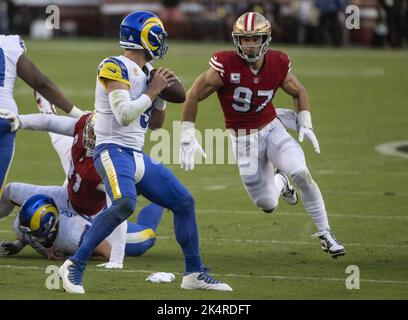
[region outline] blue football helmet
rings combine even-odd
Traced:
[[[46,195],[42,194],[38,194],[33,196],[32,196],[25,201],[21,207],[19,214],[19,218],[20,230],[24,232],[28,232],[42,244],[46,247],[51,247],[56,237],[58,230],[58,218],[59,212],[53,199]]]
[[[143,49],[147,50],[153,59],[161,59],[166,54],[168,47],[165,41],[167,34],[161,21],[156,15],[148,11],[136,11],[125,17],[120,26],[120,47],[128,49]]]

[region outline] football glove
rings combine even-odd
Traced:
[[[195,136],[195,126],[193,122],[183,121],[181,130],[180,149],[180,164],[182,169],[185,169],[185,171],[194,170],[195,161],[195,153],[198,151],[205,159],[207,156],[201,146],[198,142]]]
[[[305,138],[311,142],[316,153],[320,153],[320,150],[319,143],[313,131],[311,116],[310,112],[306,110],[301,110],[297,115],[298,124],[297,122],[298,130],[298,136],[299,142],[303,142],[304,138]]]
[[[4,241],[0,242],[0,256],[7,256],[14,255],[21,251],[24,246],[19,240],[15,240],[17,241]]]
[[[13,112],[9,110],[4,108],[0,108],[0,118],[5,119],[10,121],[10,127],[11,127],[10,131],[13,132],[14,132],[19,129],[20,125],[20,121],[17,115],[13,113]]]

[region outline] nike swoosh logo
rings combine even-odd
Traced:
[[[106,68],[113,73],[116,73],[118,71],[116,69],[112,69],[108,67]]]

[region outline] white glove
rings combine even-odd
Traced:
[[[5,119],[10,121],[11,132],[14,132],[19,129],[20,125],[20,121],[17,115],[13,113],[13,112],[9,110],[4,108],[0,108],[0,118]]]
[[[122,263],[108,262],[106,263],[105,263],[97,265],[97,267],[102,267],[106,269],[123,269],[123,265]]]
[[[195,153],[198,151],[204,158],[208,157],[198,142],[195,136],[195,124],[192,122],[184,121],[182,123],[180,145],[180,164],[182,169],[185,169],[185,171],[193,170],[194,168]]]
[[[318,141],[313,131],[312,125],[311,116],[310,112],[306,110],[303,110],[298,113],[297,117],[298,123],[298,129],[299,137],[298,135],[299,142],[303,142],[304,138],[304,137],[311,142],[316,153],[320,153],[320,149]]]

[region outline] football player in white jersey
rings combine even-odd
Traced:
[[[25,55],[26,48],[22,39],[17,35],[0,35],[0,114],[6,118],[0,119],[0,197],[3,192],[11,162],[13,157],[15,141],[15,132],[10,132],[10,127],[13,128],[17,123],[18,108],[13,96],[14,84],[17,76],[34,89],[39,92],[51,102],[66,112],[73,117],[81,117],[82,111],[73,105],[63,94],[60,89],[37,68]]]
[[[59,269],[59,274],[62,279],[64,289],[69,293],[83,294],[82,277],[88,260],[94,250],[113,230],[133,213],[136,205],[136,195],[140,194],[155,203],[174,212],[174,227],[176,238],[183,252],[185,263],[185,272],[181,286],[185,289],[195,289],[233,291],[230,286],[215,279],[208,274],[200,255],[198,233],[195,215],[194,199],[190,193],[167,168],[153,160],[142,151],[146,129],[149,121],[152,103],[165,88],[177,80],[174,74],[165,69],[158,69],[148,85],[147,77],[150,67],[148,62],[164,56],[167,50],[165,39],[167,34],[161,21],[152,12],[140,11],[129,14],[122,22],[120,28],[120,46],[126,50],[123,55],[104,59],[98,69],[95,100],[96,114],[95,132],[96,136],[96,145],[94,153],[94,165],[104,181],[105,188],[112,202],[110,207],[98,215],[74,256],[70,257]]]
[[[25,246],[29,245],[46,258],[56,260],[64,259],[69,255],[74,254],[86,233],[90,228],[95,217],[83,215],[63,204],[60,197],[62,192],[56,193],[56,187],[37,186],[18,183],[7,184],[9,192],[6,200],[3,194],[2,202],[9,201],[22,207],[13,223],[13,229],[16,237],[16,241],[0,241],[0,256],[9,256],[18,254]],[[152,247],[156,240],[155,233],[163,212],[163,208],[151,202],[139,212],[136,223],[127,220],[126,244],[124,250],[125,256],[140,256]],[[109,263],[98,265],[110,269],[121,269],[122,260],[117,261],[112,255],[116,255],[115,251],[111,251],[114,240],[111,235],[95,248],[93,256],[109,259]],[[1,210],[0,214],[8,213]]]

